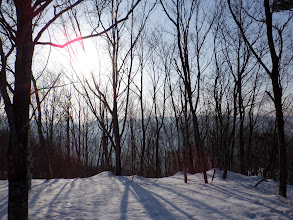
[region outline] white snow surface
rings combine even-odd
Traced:
[[[29,198],[29,219],[133,219],[245,219],[293,219],[293,186],[288,185],[288,198],[285,199],[278,195],[278,183],[272,180],[260,183],[257,187],[254,186],[262,177],[249,177],[229,172],[227,180],[221,179],[222,171],[216,169],[216,175],[211,183],[214,170],[208,171],[209,184],[204,184],[202,174],[188,175],[188,183],[184,184],[184,177],[182,171],[173,176],[157,179],[145,178],[134,176],[115,176],[110,172],[104,172],[88,178],[41,180],[33,180]],[[7,219],[8,181],[0,181],[0,219]]]

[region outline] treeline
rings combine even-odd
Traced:
[[[41,179],[60,178],[71,178],[91,176],[103,171],[111,171],[115,174],[115,156],[113,146],[105,133],[103,133],[96,121],[90,121],[87,117],[76,118],[76,113],[84,115],[84,108],[76,109],[69,114],[69,121],[67,125],[68,115],[57,111],[53,117],[53,124],[43,124],[48,130],[44,129],[44,133],[48,136],[49,145],[47,153],[44,146],[40,144],[36,123],[32,120],[31,124],[30,141],[32,156],[32,165],[33,178]],[[183,140],[187,137],[192,137],[191,130],[182,130],[183,124],[178,127],[176,118],[166,117],[158,119],[162,122],[161,131],[156,131],[157,119],[152,117],[144,119],[145,129],[145,149],[143,149],[142,121],[136,118],[127,120],[126,130],[123,139],[121,157],[122,175],[139,175],[147,177],[159,177],[172,175],[179,171],[185,171],[191,173],[202,172],[196,157],[196,151],[192,139]],[[254,131],[252,132],[249,118],[244,119],[244,139],[242,143],[244,147],[244,170],[246,175],[261,175],[278,181],[278,152],[276,146],[275,118],[271,116],[258,116],[253,125]],[[240,123],[239,118],[236,118],[234,137],[230,137],[233,144],[228,145],[227,134],[231,134],[232,127],[226,127],[227,130],[218,128],[217,117],[210,113],[210,114],[198,116],[200,129],[204,138],[204,150],[201,156],[207,163],[207,170],[216,167],[223,169],[227,169],[234,172],[240,172],[241,168],[239,151]],[[0,136],[1,162],[0,179],[7,179],[7,157],[9,142],[9,132],[6,119],[1,116],[1,122]],[[292,167],[293,157],[292,135],[291,131],[287,130],[286,141],[288,145],[289,176],[288,183],[293,185],[293,171]],[[285,124],[293,124],[293,118],[288,116]],[[62,103],[55,103],[51,106],[62,106]],[[234,118],[224,120],[232,122]],[[188,145],[182,145],[187,141]]]

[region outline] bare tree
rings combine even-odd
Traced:
[[[154,4],[147,12],[146,2],[143,7],[143,13],[141,21],[136,24],[134,22],[134,14],[132,14],[129,23],[125,21],[118,23],[119,15],[124,6],[127,1],[123,2],[114,0],[108,6],[110,23],[106,25],[104,21],[100,20],[100,24],[104,29],[106,31],[106,27],[110,26],[113,28],[108,32],[105,32],[104,39],[106,40],[110,63],[109,84],[111,89],[107,95],[98,81],[98,78],[93,75],[92,80],[93,78],[94,85],[92,85],[88,82],[85,84],[90,92],[103,103],[111,117],[112,121],[111,123],[112,129],[112,139],[111,143],[113,144],[115,152],[115,171],[116,175],[121,175],[122,170],[121,163],[121,158],[122,138],[127,124],[128,106],[130,94],[130,85],[133,80],[133,73],[134,53],[136,45],[152,9],[154,8]],[[132,9],[137,4],[133,1],[129,1]],[[128,34],[128,39],[126,39],[124,35],[122,38],[122,34]],[[85,96],[89,99],[89,95]]]
[[[273,92],[272,96],[268,91],[268,94],[271,98],[274,104],[275,110],[277,134],[279,154],[279,170],[280,174],[279,189],[279,194],[284,197],[286,197],[287,172],[287,164],[286,147],[284,133],[284,121],[282,100],[283,94],[281,74],[282,63],[282,59],[285,55],[284,45],[286,42],[285,34],[289,25],[292,20],[292,13],[290,13],[284,18],[282,23],[274,22],[273,15],[276,11],[271,6],[269,0],[264,0],[262,5],[255,4],[255,7],[250,7],[251,11],[247,9],[242,1],[234,3],[228,0],[228,6],[233,18],[239,29],[243,39],[256,59],[270,78]],[[239,11],[243,11],[248,17],[252,19],[259,29],[265,32],[266,45],[270,56],[268,57],[264,56],[263,53],[259,52],[259,46],[258,39],[252,39],[247,33],[245,25],[239,19]],[[257,9],[252,12],[251,9]]]
[[[203,159],[204,151],[203,140],[200,133],[197,112],[198,105],[199,103],[201,79],[203,72],[206,67],[205,65],[203,68],[201,60],[203,48],[212,25],[213,21],[207,23],[201,20],[200,16],[205,16],[204,13],[200,15],[201,1],[195,1],[189,2],[181,1],[173,2],[170,4],[160,1],[166,15],[174,27],[180,64],[176,61],[175,65],[179,76],[183,82],[186,92],[189,110],[191,113],[192,119],[193,133],[197,159],[200,169],[203,173],[205,182],[208,182],[206,173],[207,169],[207,161]],[[191,61],[191,57],[193,57],[192,52],[194,52],[196,66],[194,71],[192,68]],[[196,73],[196,88],[193,88],[192,76],[195,71]],[[191,35],[194,34],[194,51],[191,50]],[[190,29],[193,24],[195,26],[194,30]]]

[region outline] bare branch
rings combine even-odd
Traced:
[[[33,8],[32,8],[34,12],[33,15],[33,17],[37,16],[39,13],[43,12],[43,10],[54,0],[48,0],[46,1],[42,0],[37,0],[33,6]],[[46,2],[43,4],[41,3]],[[40,6],[39,8],[36,7]],[[37,8],[37,10],[35,9]]]
[[[54,23],[55,19],[56,20],[62,15],[66,12],[70,10],[82,2],[84,0],[79,0],[72,5],[61,11],[57,14],[49,21],[46,24],[39,32],[36,37],[34,41],[35,45],[37,43],[41,36],[44,32],[45,31],[46,31],[49,26]]]
[[[124,21],[128,19],[127,17],[121,20],[117,21],[118,22],[114,24],[109,27],[103,31],[98,33],[85,36],[76,38],[67,42],[64,44],[57,44],[49,42],[37,42],[34,44],[39,45],[49,45],[54,47],[63,48],[75,42],[76,42],[87,39],[99,36],[104,34],[110,30],[119,23]]]
[[[48,45],[56,47],[63,48],[75,42],[83,40],[90,38],[96,37],[106,33],[118,24],[128,19],[128,17],[133,11],[141,0],[137,0],[137,1],[134,5],[128,12],[126,16],[122,19],[118,21],[117,21],[109,27],[103,31],[99,33],[79,37],[67,42],[66,43],[61,45],[50,42],[38,42],[38,41],[45,30],[59,17],[63,14],[77,5],[83,1],[84,0],[80,0],[76,2],[76,3],[69,7],[65,9],[60,12],[45,25],[42,29],[37,36],[34,41],[35,45]]]
[[[231,0],[227,0],[228,2],[228,6],[234,20],[238,27],[245,42],[252,52],[255,57],[261,65],[270,76],[271,74],[271,72],[263,62],[261,58],[259,56],[254,49],[252,45],[248,40],[244,32],[243,28],[241,24],[236,17],[235,13],[233,11],[231,4]]]

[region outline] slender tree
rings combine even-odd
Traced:
[[[203,71],[201,59],[202,57],[202,51],[208,35],[211,29],[212,23],[214,22],[214,18],[208,23],[203,22],[199,16],[204,16],[204,13],[201,14],[201,1],[194,1],[190,2],[182,1],[174,1],[169,4],[161,0],[161,4],[165,13],[175,29],[175,33],[178,52],[179,60],[175,62],[177,73],[183,82],[187,96],[188,106],[192,119],[193,133],[194,141],[198,164],[203,173],[205,182],[208,182],[206,173],[207,169],[207,162],[204,158],[204,144],[199,127],[197,112],[200,94],[201,82]],[[192,64],[191,57],[195,57],[193,61],[196,63],[194,70]],[[195,84],[192,79],[195,74],[196,76]],[[194,44],[190,43],[193,35]],[[193,45],[195,49],[193,51],[191,45]],[[195,26],[194,30],[191,26]]]

